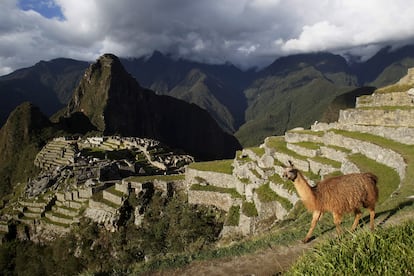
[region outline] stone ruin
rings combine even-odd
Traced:
[[[146,175],[145,168],[133,159],[108,160],[106,155],[103,159],[83,154],[83,150],[88,149],[97,149],[103,152],[107,152],[121,150],[129,150],[137,154],[142,154],[145,158],[147,163],[161,174],[182,172],[184,166],[194,161],[194,157],[187,155],[178,155],[171,152],[163,152],[157,153],[162,146],[160,142],[151,139],[134,137],[102,136],[104,137],[89,137],[82,139],[75,137],[64,137],[56,138],[49,142],[37,155],[34,162],[36,166],[43,170],[36,178],[28,180],[26,187],[26,196],[33,197],[38,195],[48,189],[56,190],[60,185],[81,185],[91,179],[96,179],[100,182],[115,180],[119,180],[125,177],[133,175]]]

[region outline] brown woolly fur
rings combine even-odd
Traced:
[[[300,171],[294,167],[289,160],[290,165],[284,171],[283,176],[293,181],[296,189],[305,206],[309,211],[313,212],[313,216],[310,228],[303,242],[308,242],[310,239],[317,222],[324,212],[332,212],[338,236],[341,232],[340,226],[343,214],[354,212],[355,218],[351,230],[355,229],[361,217],[361,207],[367,208],[370,213],[370,228],[374,231],[375,205],[378,199],[377,176],[371,173],[354,173],[325,179],[319,183],[314,187],[310,186]]]

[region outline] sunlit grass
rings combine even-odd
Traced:
[[[376,90],[375,93],[388,93],[399,92],[403,92],[408,90],[414,87],[413,86],[412,84],[394,84],[392,85],[386,86],[382,88]]]
[[[235,188],[229,188],[219,187],[211,185],[207,185],[193,184],[192,186],[191,184],[190,190],[201,191],[205,191],[221,193],[226,193],[230,195],[231,195],[232,198],[243,198],[243,196],[238,193]]]
[[[345,235],[340,239],[331,239],[317,246],[298,260],[291,268],[286,275],[412,275],[414,271],[414,239],[412,238],[414,234],[414,222],[409,222],[402,225],[384,229],[380,229],[375,232],[362,231],[351,235]]]
[[[232,174],[233,170],[232,163],[233,163],[233,159],[230,159],[226,160],[222,160],[203,162],[198,162],[190,163],[188,167],[192,169],[203,171],[208,171],[215,172],[219,173]]]

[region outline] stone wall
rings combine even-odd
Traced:
[[[244,194],[244,184],[240,182],[237,178],[230,174],[220,173],[208,171],[203,171],[187,168],[185,175],[188,189],[193,184],[200,183],[200,179],[205,180],[207,184],[218,187],[229,188],[235,188],[240,194]]]
[[[376,135],[405,144],[414,145],[414,128],[404,127],[398,127],[376,126],[349,125],[347,124],[338,127],[342,129],[349,131],[353,131],[357,132],[368,133]]]
[[[258,197],[255,193],[253,198],[255,205],[259,215],[259,219],[264,220],[270,218],[275,218],[275,220],[280,220],[284,218],[287,214],[288,212],[280,203],[276,201],[266,202],[261,202]]]
[[[345,124],[374,125],[385,126],[393,126],[414,127],[414,109],[391,109],[393,110],[385,109],[349,109],[345,110],[340,110],[338,122]]]
[[[358,97],[356,100],[356,108],[364,107],[383,106],[414,106],[414,99],[406,92],[394,92],[392,93],[374,93],[370,95]]]
[[[89,218],[93,220],[95,222],[104,225],[105,228],[110,231],[116,231],[117,229],[116,223],[118,222],[120,215],[117,209],[115,209],[105,204],[91,200],[89,202],[89,207],[85,210],[84,215],[84,216]]]
[[[103,193],[103,198],[117,205],[121,206],[124,200],[124,197],[116,194],[114,194],[106,190],[104,190]]]
[[[227,193],[223,193],[204,191],[192,190],[188,190],[188,200],[189,204],[193,204],[210,205],[214,206],[228,212],[232,205],[241,205],[241,199],[236,199],[231,197],[231,195]]]
[[[328,132],[323,136],[325,144],[329,145],[333,145],[343,147],[350,149],[354,152],[358,152],[379,163],[383,164],[392,168],[396,170],[399,175],[401,180],[405,178],[406,163],[401,155],[389,149],[383,148],[379,146],[372,143],[345,137],[341,135],[336,134],[332,132]]]
[[[320,123],[313,125],[311,129],[314,131],[326,131],[332,129],[340,129],[354,132],[358,132],[367,133],[379,136],[402,143],[410,145],[414,145],[414,128],[410,127],[386,126],[378,126],[362,125],[348,124],[344,122],[340,124],[338,123],[330,123],[328,124],[324,123]],[[289,133],[289,136],[294,135],[294,134]]]
[[[238,226],[223,226],[222,230],[220,233],[220,237],[223,238],[238,236],[246,236],[254,234],[255,226],[255,218],[251,218],[244,215],[244,214],[240,213],[239,224]]]

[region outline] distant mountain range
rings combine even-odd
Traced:
[[[197,105],[207,111],[223,130],[234,134],[243,146],[258,145],[267,136],[281,134],[288,129],[298,126],[308,126],[317,120],[334,121],[336,110],[353,104],[356,95],[372,92],[374,88],[393,83],[406,74],[407,68],[414,66],[414,45],[394,50],[388,47],[383,49],[366,61],[350,64],[341,56],[328,53],[316,53],[295,55],[280,58],[260,71],[243,71],[230,64],[212,65],[174,58],[155,51],[151,56],[131,59],[120,59],[127,71],[137,80],[141,87],[149,88],[159,95],[169,95]],[[43,113],[50,116],[69,102],[76,87],[90,63],[61,58],[46,62],[42,61],[31,67],[18,70],[8,75],[0,77],[0,125],[4,124],[8,115],[16,106],[25,101],[30,101],[40,108]]]

